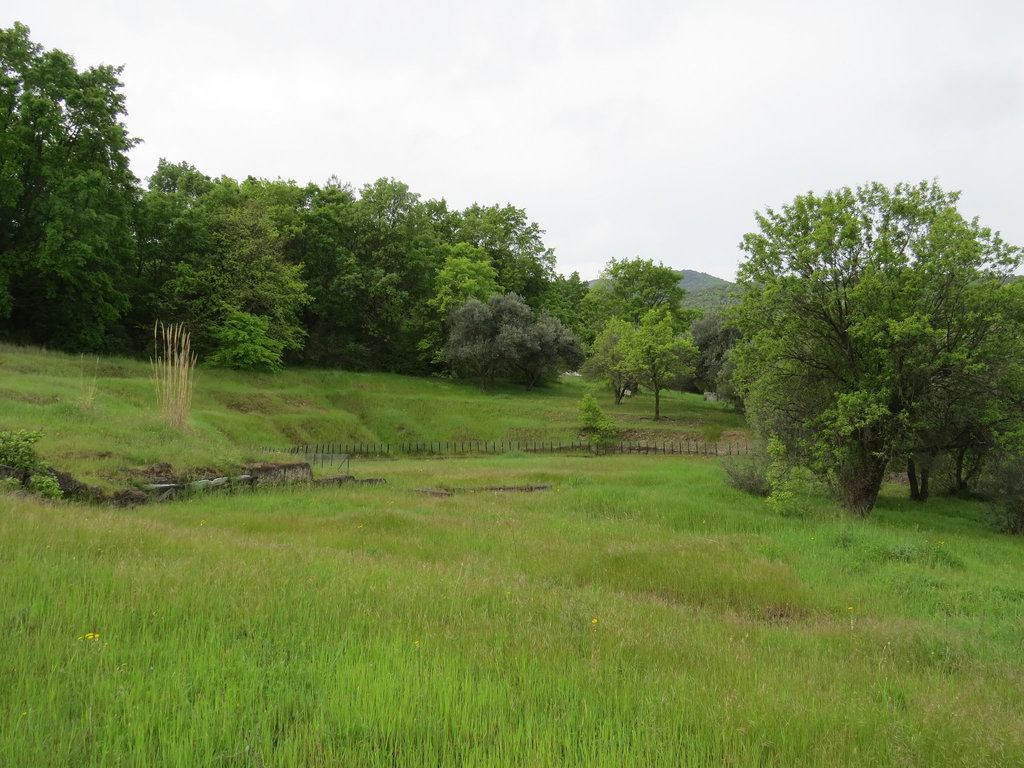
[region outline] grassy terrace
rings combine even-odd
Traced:
[[[145,362],[70,356],[0,345],[0,429],[41,429],[45,435],[37,450],[51,465],[73,472],[89,483],[113,486],[124,483],[123,468],[165,461],[180,467],[228,467],[262,457],[259,447],[318,443],[499,440],[571,441],[579,436],[578,403],[588,384],[577,377],[566,377],[556,385],[530,392],[514,387],[496,387],[484,393],[470,383],[379,374],[362,374],[333,371],[291,371],[274,375],[255,375],[200,369],[187,433],[172,429],[160,421],[150,368]],[[718,404],[707,404],[697,395],[663,394],[663,420],[653,421],[653,397],[637,396],[616,409],[609,394],[602,399],[601,406],[614,413],[626,439],[686,439],[719,440],[744,434],[743,418]]]
[[[696,457],[614,456],[595,458],[510,455],[466,460],[352,461],[354,474],[386,476],[388,484],[214,495],[127,510],[0,496],[0,670],[0,765],[35,766],[461,766],[870,766],[1020,766],[1024,754],[1024,542],[989,532],[980,505],[943,499],[913,506],[899,487],[887,487],[871,519],[843,517],[822,497],[804,519],[773,515],[763,502],[728,488],[716,460]],[[121,467],[164,460],[183,466],[227,465],[249,458],[253,445],[352,439],[570,439],[582,383],[570,380],[543,392],[483,392],[448,382],[323,372],[294,372],[263,378],[202,371],[188,435],[159,426],[145,364],[88,360],[0,347],[0,428],[43,428],[42,457],[97,482],[122,482]],[[646,398],[630,401],[619,421],[628,430],[711,437],[743,429],[735,415],[695,398],[669,398],[666,423],[652,423]],[[480,491],[483,485],[549,483],[551,490],[524,493]],[[419,492],[439,485],[466,489],[445,498]]]

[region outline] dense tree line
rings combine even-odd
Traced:
[[[575,276],[556,275],[554,252],[543,243],[543,231],[519,207],[475,204],[461,211],[450,210],[444,200],[424,200],[396,179],[381,179],[356,190],[333,179],[324,185],[209,176],[187,163],[160,162],[144,188],[129,171],[126,154],[133,144],[121,121],[126,111],[117,69],[102,66],[79,72],[69,55],[33,44],[24,25],[0,32],[3,107],[0,128],[0,337],[74,352],[146,353],[155,322],[184,323],[202,360],[210,364],[272,369],[291,363],[422,373],[448,368],[445,352],[451,311],[468,299],[515,293],[538,321],[580,329],[578,308],[587,287]]]

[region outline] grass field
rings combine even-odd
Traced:
[[[123,468],[168,461],[176,466],[224,469],[261,458],[260,447],[300,444],[366,442],[502,440],[571,441],[579,436],[578,404],[589,384],[578,377],[565,377],[555,385],[526,393],[521,387],[496,386],[484,393],[470,383],[379,374],[359,374],[336,371],[289,371],[271,376],[199,369],[188,431],[173,430],[161,421],[149,365],[140,361],[78,357],[0,344],[0,429],[42,429],[44,436],[37,449],[50,463],[93,484],[112,487],[125,483]],[[719,439],[744,430],[743,418],[720,404],[707,404],[698,395],[663,394],[663,420],[653,421],[653,396],[637,396],[616,409],[610,394],[598,392],[601,403],[616,418],[625,439]]]
[[[869,520],[850,519],[819,497],[802,518],[774,515],[764,502],[728,488],[714,459],[652,456],[552,457],[512,455],[458,460],[352,461],[355,475],[386,477],[387,485],[242,492],[125,509],[0,496],[0,581],[3,585],[0,696],[0,766],[876,766],[1021,766],[1024,757],[1024,542],[989,531],[981,505],[939,498],[921,507],[905,500],[905,489],[888,485]],[[168,435],[148,413],[145,365],[101,360],[92,408],[75,400],[83,388],[78,359],[2,348],[0,366],[5,428],[43,427],[42,456],[59,465],[54,453],[103,480],[123,462],[229,463],[317,412],[336,425],[348,420],[369,439],[390,437],[375,407],[341,412],[339,402],[374,402],[409,430],[437,440],[445,429],[572,431],[570,415],[582,390],[575,380],[521,399],[515,391],[484,394],[446,382],[311,372],[264,379],[202,372],[189,436]],[[647,429],[719,431],[741,429],[734,415],[692,398],[669,399],[667,425],[640,422]],[[423,400],[425,391],[458,405],[457,426]],[[482,491],[494,484],[552,486],[532,493]],[[262,408],[245,412],[228,403],[248,402],[263,392]],[[420,492],[437,487],[462,489],[447,497]]]

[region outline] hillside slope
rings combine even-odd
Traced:
[[[677,271],[683,276],[679,284],[687,291],[683,301],[683,306],[689,308],[697,308],[707,310],[716,309],[737,303],[738,299],[735,294],[738,287],[736,283],[730,282],[702,272],[686,269]]]
[[[261,457],[261,448],[300,444],[500,440],[571,441],[579,436],[578,402],[590,384],[577,377],[566,377],[550,386],[528,392],[516,386],[495,386],[484,393],[470,382],[310,369],[291,370],[278,374],[254,374],[212,369],[199,369],[187,430],[179,431],[163,423],[157,410],[155,388],[149,364],[136,360],[85,357],[0,345],[0,430],[41,430],[44,436],[37,449],[44,460],[91,483],[111,486],[123,482],[123,468],[167,461],[179,467],[228,467]],[[670,393],[662,395],[663,420],[654,423],[652,397],[639,394],[616,409],[609,394],[597,393],[603,408],[616,419],[625,439],[716,439],[724,432],[744,429],[742,418],[718,404],[704,403],[698,396]]]

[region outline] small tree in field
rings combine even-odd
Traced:
[[[631,323],[616,317],[611,317],[597,336],[591,347],[589,355],[581,371],[585,377],[596,380],[602,379],[610,384],[614,393],[615,404],[619,406],[631,382],[633,373],[626,367],[627,353],[632,339],[635,334],[635,329]]]
[[[626,356],[625,366],[635,380],[651,389],[655,396],[655,420],[660,419],[660,391],[679,385],[693,371],[698,352],[688,337],[676,334],[671,314],[663,310],[652,310],[645,315],[636,331],[630,338]]]
[[[194,388],[194,370],[196,363],[196,355],[191,351],[190,337],[181,324],[167,326],[159,322],[154,327],[154,342],[155,350],[151,365],[156,386],[160,413],[170,426],[180,429],[186,425]]]

